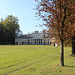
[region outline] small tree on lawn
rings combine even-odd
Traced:
[[[75,21],[75,4],[74,6],[75,1],[73,0],[35,0],[37,3],[36,7],[37,11],[36,15],[37,14],[40,14],[38,15],[42,18],[43,22],[44,20],[45,22],[44,26],[48,27],[48,31],[50,32],[52,36],[54,36],[58,39],[60,40],[61,44],[61,54],[60,65],[63,66],[64,66],[64,52],[63,41],[68,38],[73,38],[75,29],[74,26],[75,28],[75,23],[74,25]]]

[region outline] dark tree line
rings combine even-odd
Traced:
[[[19,31],[19,26],[17,17],[10,15],[8,15],[5,19],[1,18],[0,27],[0,44],[4,45],[7,44],[15,44],[15,38],[17,35],[17,31]]]

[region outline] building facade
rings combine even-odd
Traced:
[[[50,38],[48,38],[48,34],[46,32],[42,32],[36,31],[33,33],[24,35],[20,35],[16,38],[15,39],[15,45],[49,45],[49,42]]]
[[[58,46],[58,43],[56,43],[54,38],[49,38],[47,32],[43,32],[35,31],[35,32],[30,34],[20,35],[16,38],[15,39],[15,45],[51,45]]]

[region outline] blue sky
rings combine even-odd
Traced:
[[[41,21],[36,20],[37,18],[33,16],[35,16],[35,12],[37,11],[33,10],[35,7],[35,0],[0,0],[0,18],[4,18],[8,16],[6,15],[12,15],[16,17],[18,17],[19,21],[20,28],[24,34],[28,33],[32,33],[30,32],[37,30],[42,31],[43,28],[39,27],[34,26],[36,25],[40,25],[39,24],[43,22]]]

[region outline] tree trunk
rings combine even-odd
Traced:
[[[64,66],[64,49],[63,44],[63,40],[61,40],[61,52],[60,61],[60,65],[63,66]]]
[[[72,54],[75,54],[75,36],[72,40]]]

